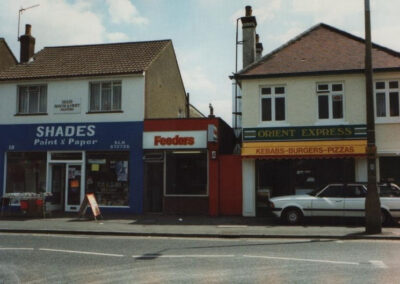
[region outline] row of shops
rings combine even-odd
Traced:
[[[84,123],[13,125],[1,126],[2,133],[7,133],[1,144],[2,153],[0,165],[2,174],[3,194],[30,193],[51,193],[49,209],[61,211],[78,211],[86,193],[94,193],[100,207],[106,212],[132,213],[157,212],[169,214],[236,215],[251,215],[262,214],[268,197],[293,194],[303,194],[332,182],[366,182],[365,125],[348,125],[344,127],[311,127],[244,129],[242,155],[232,155],[234,141],[231,129],[222,120],[214,118],[198,119],[177,119],[147,120],[142,123],[135,122],[117,123]],[[400,157],[393,155],[380,155],[378,159],[378,180],[400,183]],[[300,135],[311,132],[321,133],[311,141]],[[239,175],[243,173],[243,178],[232,183],[234,171]],[[234,161],[224,162],[228,157],[233,157]]]
[[[233,145],[233,135],[230,128],[222,120],[215,118],[183,119],[149,120],[143,122],[31,124],[19,125],[2,125],[0,131],[7,134],[1,141],[0,169],[4,195],[35,193],[50,193],[48,209],[70,212],[78,211],[86,193],[94,193],[98,203],[103,212],[134,213],[153,212],[191,214],[218,215],[220,203],[217,199],[219,188],[218,171],[220,156],[232,153]],[[241,205],[235,205],[237,209],[235,213],[240,215]],[[15,199],[13,204],[17,205],[19,201]]]

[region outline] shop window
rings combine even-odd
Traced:
[[[112,82],[98,82],[90,83],[90,104],[89,102],[90,107],[89,112],[104,112],[117,111],[121,111],[121,81],[114,81]]]
[[[261,121],[285,121],[285,86],[270,86],[268,87],[261,87]]]
[[[129,190],[129,152],[87,152],[86,177],[86,192],[95,194],[98,204],[104,206],[128,206]]]
[[[375,90],[376,112],[376,116],[379,120],[379,118],[400,118],[399,93],[400,89],[399,88],[399,81],[395,80],[386,80],[382,81],[375,82]]]
[[[205,152],[199,153],[175,152],[169,152],[166,157],[166,195],[207,195],[207,156]]]
[[[317,83],[318,107],[318,117],[320,120],[325,119],[343,119],[343,92],[344,92],[342,83]]]
[[[392,182],[400,185],[400,157],[381,157],[379,158],[380,178],[381,182]]]
[[[44,115],[47,111],[47,86],[43,85],[37,85],[33,86],[19,86],[18,89],[18,111],[17,109],[18,114],[38,114],[43,113]]]
[[[314,160],[299,160],[298,161],[294,161],[295,169],[295,194],[306,194],[312,192],[316,187],[316,168],[317,166]]]
[[[7,168],[6,189],[6,193],[22,193],[29,192],[38,193],[45,192],[46,188],[46,153],[38,152],[28,152],[24,153],[16,152],[9,152],[7,155]]]
[[[281,160],[256,160],[256,183],[257,193],[267,190],[271,196],[276,196],[296,194],[306,194],[311,192],[315,189],[321,189],[331,183],[345,183],[354,182],[355,176],[355,163],[353,158],[347,159],[303,159]]]

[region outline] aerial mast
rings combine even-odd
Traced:
[[[19,10],[18,17],[18,30],[17,39],[19,42],[20,28],[20,22],[21,14],[25,11],[29,9],[34,8],[40,6],[40,4],[38,4],[25,8],[21,7]]]

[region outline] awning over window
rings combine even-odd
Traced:
[[[306,141],[262,142],[244,142],[242,146],[242,152],[241,154],[243,158],[269,158],[273,159],[282,158],[324,158],[347,157],[365,156],[366,152],[367,140],[332,140],[330,141]]]

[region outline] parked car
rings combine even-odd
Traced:
[[[336,184],[330,184],[319,190],[316,190],[308,194],[302,195],[295,195],[274,197],[269,200],[269,205],[276,216],[279,217],[288,224],[296,224],[300,222],[303,217],[322,216],[349,217],[365,217],[365,199],[367,192],[367,185],[360,183],[350,183],[348,184],[338,183]],[[382,219],[382,223],[387,223],[394,218],[400,218],[400,187],[391,183],[389,184],[379,184],[378,189],[380,196]]]

